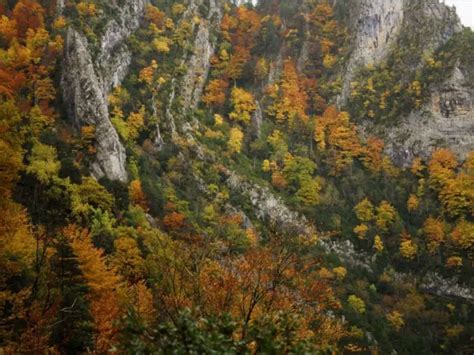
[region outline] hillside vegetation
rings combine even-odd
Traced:
[[[443,118],[473,123],[472,97],[452,99],[453,92],[467,95],[473,87],[449,82],[460,76],[473,83],[474,35],[470,28],[449,32],[451,17],[426,17],[405,16],[401,32],[380,61],[355,67],[356,40],[352,19],[359,11],[347,1],[303,0],[263,0],[256,6],[224,0],[83,0],[0,0],[0,353],[250,354],[377,353],[421,354],[430,353],[468,354],[473,352],[474,151],[452,149],[458,142],[439,142],[431,151],[412,152],[402,161],[393,151],[390,133],[409,117],[429,122],[433,98],[440,96]],[[434,0],[416,0],[404,12],[425,15],[423,6],[443,6]]]

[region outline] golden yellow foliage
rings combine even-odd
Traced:
[[[440,220],[429,217],[424,223],[423,228],[423,232],[427,240],[428,251],[433,254],[438,250],[441,243],[443,243],[445,238],[444,223]]]
[[[403,239],[400,245],[400,253],[405,259],[412,260],[416,257],[418,248],[417,249],[417,245],[413,242],[409,236],[405,236],[405,239]]]
[[[384,245],[382,239],[379,235],[376,235],[374,239],[374,243],[373,248],[377,251],[375,252],[379,253],[383,252],[384,248]]]
[[[369,227],[365,224],[359,224],[361,225],[357,225],[353,230],[353,231],[358,237],[358,238],[362,240],[366,238],[367,233],[369,229]]]
[[[240,128],[236,127],[235,127],[230,130],[230,134],[229,139],[227,144],[229,149],[230,153],[240,153],[242,148],[243,139],[244,135]]]
[[[391,204],[386,201],[382,201],[376,210],[376,225],[379,230],[383,232],[386,232],[397,217],[397,212]]]
[[[341,267],[336,267],[332,270],[337,279],[342,281],[343,280],[344,280],[347,274],[347,270],[345,267],[339,266]]]
[[[365,302],[360,298],[355,295],[350,295],[347,300],[351,308],[355,310],[357,313],[361,313],[361,314],[365,313],[366,309]]]
[[[143,128],[144,124],[145,111],[145,107],[143,105],[138,112],[134,112],[130,114],[127,120],[127,124],[129,135],[129,139],[134,140],[138,138],[140,130]]]
[[[229,116],[232,120],[242,122],[247,125],[250,121],[252,112],[254,112],[256,108],[255,99],[251,93],[241,88],[234,87],[231,93],[231,97],[233,108],[233,112],[230,113]]]
[[[389,322],[394,329],[398,331],[402,328],[405,324],[402,314],[396,311],[394,311],[386,315],[386,317]]]
[[[95,4],[91,2],[81,2],[77,4],[76,7],[80,15],[84,17],[92,17],[96,16],[97,12],[97,9]]]
[[[373,220],[375,216],[374,211],[374,207],[372,203],[366,198],[365,199],[358,203],[354,208],[354,212],[355,212],[358,219],[362,222],[369,222]]]
[[[407,207],[409,212],[412,212],[417,210],[419,206],[419,200],[417,196],[413,194],[410,194],[410,195],[407,202]]]
[[[169,38],[162,36],[159,37],[154,39],[152,43],[153,46],[157,52],[167,54],[165,53],[169,53],[170,49],[171,41]]]
[[[287,122],[291,125],[295,124],[297,120],[305,123],[308,119],[308,117],[306,112],[308,103],[308,97],[302,85],[301,80],[298,75],[294,61],[288,60],[284,63],[282,79],[280,87],[279,97],[277,101],[270,109],[271,113],[278,122]]]
[[[470,250],[474,245],[474,224],[463,219],[459,221],[450,235],[450,238],[454,245],[460,248]]]
[[[462,266],[463,265],[463,261],[462,257],[456,256],[452,256],[448,258],[447,259],[445,265],[448,268],[458,268]]]

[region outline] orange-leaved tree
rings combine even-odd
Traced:
[[[83,276],[89,289],[90,312],[94,322],[95,334],[95,352],[102,353],[109,351],[113,346],[118,330],[115,323],[120,317],[123,311],[120,306],[121,281],[115,270],[107,264],[102,250],[96,248],[93,244],[90,235],[87,230],[81,229],[74,225],[70,225],[63,230],[64,236],[69,240],[74,254],[76,258]]]

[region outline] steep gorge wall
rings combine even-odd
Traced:
[[[344,73],[342,93],[337,102],[343,106],[350,95],[351,85],[359,68],[382,63],[397,52],[397,47],[403,48],[411,44],[416,44],[416,51],[420,54],[420,58],[430,55],[463,29],[459,19],[454,10],[437,0],[359,0],[349,3],[343,0],[342,5],[351,7],[350,16],[346,19],[349,32],[353,33],[352,42],[352,50]],[[387,127],[377,123],[365,122],[365,131],[374,133],[384,138],[388,152],[399,165],[408,165],[416,154],[427,158],[435,148],[448,147],[462,158],[470,151],[474,149],[474,120],[473,101],[474,84],[463,68],[457,67],[453,73],[447,73],[447,78],[445,82],[431,89],[431,97],[428,103],[418,110],[405,117],[399,117],[397,122]],[[410,63],[410,70],[415,70],[424,65],[421,61]]]
[[[193,53],[187,61],[187,65],[188,69],[182,81],[182,90],[181,95],[183,99],[183,107],[186,109],[195,109],[200,101],[210,68],[210,60],[215,51],[215,44],[211,42],[211,32],[218,31],[223,14],[222,4],[217,0],[209,0],[209,10],[206,18],[199,23],[193,47]]]
[[[352,52],[345,71],[342,96],[339,102],[345,102],[350,92],[350,86],[356,70],[362,67],[378,63],[385,59],[389,53],[392,45],[397,41],[403,22],[404,10],[403,12],[404,0],[357,0],[355,4],[348,4],[346,0],[342,6],[351,6],[353,9],[347,25],[353,35],[352,42]]]
[[[128,0],[119,12],[122,16],[110,20],[100,41],[99,54],[93,57],[91,45],[83,34],[72,28],[68,29],[63,76],[63,95],[70,114],[78,126],[95,125],[97,135],[97,160],[92,167],[93,175],[98,178],[104,175],[113,180],[127,181],[125,165],[126,157],[124,148],[109,119],[107,97],[112,87],[120,84],[127,72],[131,59],[130,54],[124,42],[139,25],[139,20],[143,12],[146,2]],[[185,122],[175,122],[174,117],[182,117],[184,113],[198,105],[209,71],[211,58],[215,49],[211,39],[212,30],[218,28],[222,15],[222,3],[218,0],[209,0],[209,11],[206,18],[198,24],[196,29],[192,53],[183,57],[183,63],[188,69],[182,78],[173,82],[173,89],[168,105],[168,123],[194,143],[192,126]],[[403,26],[404,18],[397,10],[401,2],[380,0],[374,1],[363,0],[358,19],[354,24],[357,29],[356,48],[350,61],[348,73],[357,67],[383,60],[390,51],[391,44],[395,43]],[[227,169],[225,183],[235,193],[246,197],[255,211],[255,215],[263,222],[276,226],[296,235],[313,236],[317,232],[307,220],[287,207],[283,201],[266,188],[249,182],[244,178]],[[321,240],[321,244],[324,249],[335,253],[349,265],[362,268],[371,271],[371,260],[364,254],[357,252],[350,241],[327,241]],[[194,16],[201,2],[190,0],[187,16]],[[196,143],[196,150],[200,159],[208,159],[201,147]],[[181,110],[174,112],[173,105],[175,98],[181,101]],[[472,106],[467,106],[466,115],[467,119]],[[279,75],[271,72],[270,81]],[[459,77],[457,73],[454,82],[459,83]],[[439,97],[444,99],[444,94],[440,92]],[[436,284],[429,287],[437,289]]]
[[[407,117],[403,118],[397,126],[386,130],[384,138],[387,143],[387,151],[399,165],[408,165],[416,155],[427,159],[435,148],[447,147],[462,159],[466,157],[467,153],[474,150],[474,82],[467,77],[467,73],[457,66],[450,77],[442,84],[432,89],[430,101],[420,110],[412,113]]]
[[[120,5],[114,2],[110,3],[118,14],[109,19],[98,45],[94,46],[87,40],[86,36],[73,27],[69,27],[66,38],[61,85],[63,97],[68,113],[78,128],[87,125],[94,126],[96,130],[97,153],[96,160],[92,165],[91,170],[94,177],[99,178],[105,176],[112,180],[127,181],[125,149],[115,129],[110,122],[107,98],[111,89],[120,84],[127,72],[131,61],[131,55],[125,43],[129,36],[139,27],[140,21],[145,9],[146,0],[128,0]]]
[[[441,3],[437,0],[358,0],[354,1],[344,0],[337,6],[343,6],[350,9],[349,14],[345,20],[350,34],[352,34],[351,46],[352,50],[346,68],[344,80],[344,89],[340,101],[345,102],[349,93],[351,82],[357,69],[370,65],[377,65],[387,59],[397,45],[407,45],[400,42],[401,37],[420,36],[417,50],[421,53],[431,53],[447,41],[456,33],[462,30],[460,21],[453,9]],[[414,63],[415,67],[422,63]]]

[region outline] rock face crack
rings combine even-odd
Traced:
[[[417,41],[417,50],[425,55],[432,54],[456,34],[464,30],[454,10],[437,0],[359,0],[355,1],[341,0],[351,7],[351,16],[346,23],[352,36],[352,50],[345,69],[342,93],[338,99],[338,104],[344,107],[350,95],[351,85],[359,69],[371,65],[381,64],[391,56],[398,45],[403,46],[408,37]],[[474,150],[474,85],[469,68],[463,68],[458,65],[454,70],[450,78],[440,85],[431,88],[430,99],[422,108],[414,111],[404,117],[400,117],[396,124],[388,127],[374,121],[365,121],[361,126],[365,127],[364,132],[378,134],[386,143],[386,151],[400,167],[410,165],[414,156],[429,157],[435,148],[447,147],[463,159],[469,151]],[[415,70],[424,65],[422,59],[412,63],[410,69]]]
[[[61,84],[63,97],[69,117],[73,120],[76,127],[95,126],[96,150],[97,148],[96,160],[91,167],[92,175],[97,179],[105,176],[110,179],[125,182],[128,178],[126,170],[126,151],[118,135],[109,118],[108,101],[108,96],[112,88],[120,84],[127,73],[131,60],[131,55],[125,43],[129,36],[139,27],[141,18],[145,10],[146,0],[127,0],[119,5],[113,1],[111,5],[117,12],[117,16],[109,21],[100,40],[99,44],[96,49],[90,44],[84,34],[72,27],[67,30]],[[98,55],[92,55],[98,51]]]
[[[408,166],[416,155],[427,159],[436,148],[447,147],[462,159],[466,157],[467,153],[474,150],[474,88],[466,73],[461,68],[456,67],[451,76],[443,83],[432,90],[430,100],[420,111],[414,112],[407,117],[402,119],[398,126],[387,130],[385,138],[388,152],[400,166]]]

